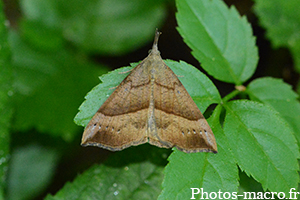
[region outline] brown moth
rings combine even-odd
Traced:
[[[214,135],[206,120],[182,84],[172,70],[165,64],[160,55],[157,45],[160,32],[156,31],[155,37],[152,49],[148,56],[138,65],[132,71],[120,84],[99,109],[85,128],[82,139],[82,146],[98,146],[113,151],[118,151],[128,147],[142,144],[148,142],[159,147],[167,148],[176,147],[180,150],[187,153],[196,152],[217,152],[217,147]]]

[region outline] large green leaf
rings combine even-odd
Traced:
[[[290,0],[286,1],[278,0],[255,0],[255,4],[254,9],[257,15],[258,15],[259,21],[266,29],[267,36],[275,47],[279,47],[282,46],[290,48],[297,67],[298,71],[300,70],[300,38],[299,34],[300,30],[300,15],[298,14],[299,6],[299,0]]]
[[[71,53],[65,49],[61,49],[57,52],[48,50],[48,51],[37,50],[15,33],[11,31],[10,38],[10,42],[13,53],[13,57],[14,75],[15,76],[14,85],[18,93],[16,96],[16,108],[14,126],[14,130],[27,130],[31,128],[35,128],[40,131],[48,133],[56,136],[60,136],[67,140],[74,138],[74,132],[79,128],[73,123],[73,119],[85,93],[94,85],[97,83],[97,76],[102,74],[106,70],[97,68],[83,57]]]
[[[40,146],[38,145],[32,144],[22,147],[16,148],[12,153],[9,172],[8,176],[7,199],[11,200],[18,199],[31,199],[41,193],[49,183],[54,173],[58,158],[57,152],[53,149]]]
[[[10,140],[9,131],[12,114],[12,110],[11,97],[13,95],[12,84],[12,71],[10,61],[10,51],[7,39],[7,28],[5,25],[4,9],[1,0],[0,5],[0,64],[0,199],[4,199],[4,191],[6,183],[6,176],[8,160],[9,156]]]
[[[171,68],[181,81],[189,93],[200,109],[200,110],[204,112],[208,106],[214,103],[219,103],[221,99],[217,89],[211,81],[202,73],[198,70],[192,66],[182,61],[181,62],[177,62],[169,60],[165,60],[166,64]],[[121,82],[128,74],[130,69],[133,69],[128,67],[124,67],[111,72],[107,74],[100,77],[100,78],[103,83],[101,83],[95,87],[89,92],[85,98],[86,99],[79,108],[79,112],[76,116],[74,120],[79,125],[86,126],[87,124],[96,112],[112,92],[114,87],[118,86]],[[121,73],[126,72],[128,73]],[[136,64],[133,65],[136,66]]]
[[[192,49],[192,53],[206,71],[215,78],[226,82],[235,83],[236,85],[240,85],[252,76],[256,68],[258,60],[258,53],[250,24],[247,22],[245,17],[241,17],[233,6],[229,10],[222,0],[201,1],[197,0],[176,0],[178,12],[176,16],[179,25],[178,29],[188,46]]]
[[[249,95],[251,99],[256,100],[262,102],[271,106],[280,113],[283,118],[288,122],[293,129],[295,135],[299,145],[300,143],[300,104],[297,99],[298,95],[293,91],[291,86],[283,82],[282,80],[273,78],[260,78],[251,82],[248,86],[246,91]]]
[[[239,101],[233,101],[225,104],[226,114],[224,125],[224,132],[228,139],[230,147],[241,170],[245,171],[248,176],[250,175],[256,180],[262,184],[264,190],[268,189],[274,192],[283,192],[287,195],[291,188],[297,188],[299,180],[298,172],[299,168],[297,158],[299,158],[299,151],[292,130],[276,111],[265,105],[251,101],[241,100]]]
[[[169,151],[165,149],[160,149],[156,147],[147,145],[136,147],[132,147],[117,153],[112,156],[103,165],[96,165],[87,170],[81,175],[80,175],[71,183],[67,183],[56,195],[52,196],[48,195],[46,199],[48,200],[61,199],[75,200],[80,199],[93,199],[97,200],[104,199],[102,200],[111,199],[109,200],[118,199],[140,199],[151,200],[156,199],[161,191],[160,187],[163,177],[163,166],[168,155]]]
[[[125,0],[91,0],[87,1],[83,0],[45,0],[41,1],[29,0],[22,0],[20,4],[27,20],[22,23],[42,23],[48,28],[54,28],[58,30],[58,34],[63,35],[65,39],[71,41],[80,48],[86,51],[112,55],[121,54],[134,50],[144,44],[151,39],[156,28],[160,26],[164,20],[166,13],[165,5],[163,0]],[[44,37],[45,31],[36,30],[42,34],[38,38]]]
[[[237,192],[238,182],[238,172],[237,167],[229,148],[228,143],[221,126],[219,122],[219,114],[215,113],[222,108],[218,106],[213,115],[208,121],[216,137],[218,148],[218,154],[206,153],[193,153],[189,154],[176,150],[171,155],[169,158],[169,163],[165,169],[165,177],[163,183],[163,190],[158,199],[160,200],[165,199],[190,199],[193,197],[197,199],[205,199],[206,197],[205,193],[192,196],[192,188],[195,188],[194,192],[198,193],[197,189],[203,188],[203,191],[208,193],[213,192],[217,193],[219,190],[229,192]]]

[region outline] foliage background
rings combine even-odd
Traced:
[[[176,29],[177,23],[175,18],[176,6],[172,0],[148,0],[144,1],[134,0],[94,0],[90,1],[78,0],[46,0],[42,1],[26,0],[2,1],[1,27],[0,106],[1,119],[0,134],[0,177],[0,199],[41,199],[47,196],[48,199],[63,198],[80,198],[75,191],[81,190],[82,197],[96,191],[100,194],[106,193],[106,199],[118,197],[125,192],[130,199],[139,198],[142,194],[145,199],[152,199],[161,193],[161,185],[163,178],[163,170],[167,162],[167,157],[172,151],[145,145],[128,149],[124,152],[114,153],[98,148],[84,148],[79,145],[83,128],[76,125],[73,120],[86,94],[99,83],[99,76],[109,71],[143,59],[151,47],[154,31],[157,26],[163,33],[158,44],[163,58],[175,60],[183,60],[202,70],[199,63],[193,56]],[[284,4],[279,1],[227,0],[225,4],[235,6],[240,14],[246,16],[253,29],[259,51],[260,58],[257,69],[251,79],[267,76],[281,78],[287,83],[291,84],[294,90],[298,90],[300,44],[299,40],[300,18],[293,10],[297,7],[297,0]],[[239,191],[262,191],[262,186],[240,170],[239,172],[240,182]],[[296,112],[287,112],[285,116],[292,119],[295,127],[299,126],[298,102],[295,96],[293,101],[284,107]],[[233,85],[212,79],[222,97],[233,91]],[[96,186],[82,189],[84,183],[90,182],[94,176],[107,182],[91,181]],[[102,190],[97,184],[110,185]],[[82,173],[87,175],[79,177],[72,185],[73,180]],[[230,188],[237,188],[237,183],[231,183]],[[94,164],[106,163],[98,168]],[[99,169],[103,175],[98,177]],[[64,191],[57,192],[64,186]],[[252,89],[257,88],[253,82]]]

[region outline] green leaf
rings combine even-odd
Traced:
[[[204,113],[208,106],[215,103],[219,103],[221,102],[221,98],[219,93],[217,89],[213,83],[207,76],[197,69],[191,65],[190,65],[183,61],[178,62],[170,60],[165,60],[165,62],[174,72],[178,77],[186,89],[197,105],[202,112]]]
[[[297,40],[299,41],[295,42],[293,46],[291,47],[290,48],[291,53],[292,53],[295,65],[298,72],[300,72],[300,40]]]
[[[87,170],[81,175],[80,175],[71,183],[67,183],[56,195],[52,196],[48,195],[45,200],[64,199],[73,200],[82,199],[142,199],[147,199],[151,200],[156,199],[161,190],[160,186],[163,178],[163,165],[166,165],[165,161],[169,151],[165,149],[160,149],[156,147],[148,145],[143,145],[138,147],[133,147],[116,153],[111,157],[103,165],[96,165]]]
[[[273,46],[278,47],[282,46],[290,48],[291,52],[292,52],[295,63],[299,72],[300,68],[300,38],[299,34],[300,30],[300,17],[298,13],[299,4],[299,0],[290,0],[286,1],[278,0],[255,0],[255,4],[254,9],[257,15],[262,26],[266,28],[267,37],[270,39]]]
[[[204,112],[208,106],[214,103],[219,103],[221,100],[220,94],[212,82],[202,73],[198,70],[192,66],[182,61],[178,62],[167,60],[165,62],[174,72],[178,77],[202,112]],[[82,126],[86,126],[90,120],[96,112],[113,91],[113,88],[119,85],[122,81],[128,74],[132,68],[128,67],[124,67],[113,71],[100,77],[100,79],[102,82],[95,87],[86,95],[85,100],[82,104],[79,109],[80,110],[74,119],[75,123]],[[134,63],[133,66],[137,66]]]
[[[77,114],[74,119],[75,123],[82,126],[86,126],[93,116],[97,111],[100,107],[111,94],[114,90],[114,87],[118,86],[127,75],[132,68],[130,67],[124,67],[116,70],[112,71],[107,74],[105,74],[100,77],[101,83],[94,87],[85,97],[86,100],[83,102],[79,108],[79,112]]]
[[[253,192],[257,193],[260,192],[264,192],[264,191],[260,183],[256,182],[253,178],[248,176],[243,172],[240,171],[239,176],[240,181],[239,182],[240,186],[239,187],[239,195],[243,195],[244,198],[244,196],[245,192]],[[242,198],[240,198],[240,199],[244,199]],[[275,194],[274,196],[276,196]]]
[[[73,119],[85,93],[94,85],[97,83],[97,76],[103,73],[106,69],[98,69],[83,57],[71,53],[63,49],[56,51],[44,51],[38,50],[27,43],[15,33],[11,32],[10,37],[10,42],[13,53],[13,60],[15,80],[14,85],[19,94],[15,96],[16,102],[16,109],[13,128],[16,130],[27,130],[31,128],[35,128],[41,132],[46,132],[52,135],[60,136],[67,140],[74,138],[74,132],[79,128],[73,123]]]
[[[26,41],[36,48],[40,50],[49,51],[60,51],[63,47],[65,41],[64,40],[63,35],[60,30],[56,28],[48,27],[47,24],[43,24],[42,22],[38,21],[30,21],[25,19],[21,19],[19,23],[19,28],[21,29],[23,38],[26,38]]]
[[[31,199],[41,193],[49,183],[54,173],[58,158],[57,152],[53,149],[47,148],[33,144],[27,146],[18,148],[13,151],[10,164],[10,168],[8,178],[7,199],[13,200],[16,199]]]
[[[7,28],[5,25],[6,21],[4,12],[3,4],[1,0],[0,5],[0,64],[0,199],[4,199],[4,191],[6,184],[6,173],[7,171],[10,145],[10,138],[9,131],[13,109],[11,103],[11,97],[13,93],[12,86],[12,71],[10,61],[10,51],[7,39]]]
[[[285,192],[287,196],[290,188],[297,188],[299,180],[298,172],[299,168],[297,160],[299,157],[299,151],[292,131],[286,122],[282,119],[278,113],[269,107],[253,101],[240,100],[230,102],[224,105],[226,111],[226,115],[224,125],[224,132],[228,139],[231,149],[240,168],[257,181],[261,183],[264,190],[268,189],[275,192]]]
[[[160,27],[166,16],[166,9],[163,0],[125,0],[92,0],[88,1],[82,0],[45,0],[41,1],[29,0],[22,0],[20,3],[26,18],[35,23],[41,22],[49,28],[56,28],[64,35],[65,39],[70,41],[80,48],[86,51],[112,55],[123,54],[138,48],[153,38],[155,28]],[[43,35],[38,36],[42,37]]]
[[[176,0],[178,12],[176,16],[179,27],[178,30],[186,43],[192,50],[192,53],[206,71],[215,78],[226,82],[235,83],[236,85],[240,85],[252,76],[256,68],[258,60],[258,51],[255,45],[255,39],[252,34],[252,30],[250,24],[247,22],[246,17],[241,17],[233,5],[229,10],[223,1],[217,0],[206,1],[192,0]]]
[[[220,190],[224,192],[236,192],[238,187],[238,170],[234,159],[228,147],[228,143],[221,126],[219,122],[219,111],[222,107],[218,106],[211,117],[208,121],[216,137],[218,148],[218,154],[206,153],[192,153],[188,154],[177,150],[174,151],[169,158],[169,163],[164,171],[165,177],[163,183],[163,190],[158,199],[160,200],[167,199],[188,199],[192,198],[192,189],[190,188],[202,188],[204,192],[217,192]],[[206,198],[205,194],[198,194],[193,197],[200,200],[201,197]],[[194,189],[194,193],[199,191]]]
[[[282,117],[286,120],[293,129],[294,133],[299,145],[300,143],[300,114],[299,116],[300,110],[300,104],[297,99],[298,95],[293,91],[291,86],[285,83],[281,79],[269,78],[260,78],[251,82],[248,86],[246,91],[249,95],[252,100],[259,101],[271,106],[280,113]]]
[[[267,36],[271,39],[273,44],[278,47],[279,46],[290,44],[296,40],[300,39],[297,34],[300,30],[300,17],[297,13],[297,9],[299,6],[299,1],[295,0],[284,1],[278,0],[255,0],[254,10],[258,16],[261,24],[267,28]]]

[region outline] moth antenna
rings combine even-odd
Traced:
[[[163,32],[159,32],[158,29],[156,29],[155,36],[152,49],[151,52],[153,53],[154,52],[158,52],[158,43],[159,37],[162,33]]]

